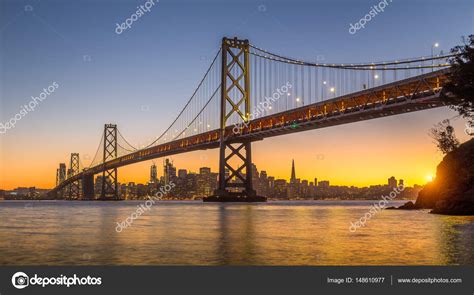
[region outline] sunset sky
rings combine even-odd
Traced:
[[[54,82],[60,86],[32,112],[21,119],[14,128],[0,135],[0,189],[12,189],[19,186],[54,187],[57,164],[69,161],[70,152],[79,152],[85,166],[94,155],[105,123],[115,123],[126,138],[136,145],[148,142],[163,131],[186,103],[209,64],[223,36],[238,36],[275,52],[308,60],[314,60],[321,55],[327,63],[367,62],[430,55],[433,43],[440,42],[439,50],[447,51],[461,42],[461,36],[474,33],[473,2],[469,0],[443,2],[435,0],[396,0],[354,36],[348,33],[349,23],[355,23],[379,1],[200,1],[161,1],[120,35],[115,34],[116,23],[121,23],[146,1],[58,1],[44,0],[18,1],[6,0],[0,6],[0,123],[6,122],[34,97]],[[385,183],[390,176],[404,179],[408,185],[422,184],[435,174],[436,166],[442,158],[427,132],[433,125],[457,114],[445,108],[431,110],[367,121],[267,139],[253,144],[253,159],[258,169],[278,178],[290,178],[291,160],[295,159],[297,178],[327,180],[334,184],[361,186]],[[172,157],[176,166],[197,172],[199,167],[206,166],[217,172],[218,157],[217,150],[195,152]],[[152,161],[148,161],[119,169],[120,182],[147,182]],[[464,133],[464,119],[453,120],[456,133],[461,142],[469,138]],[[162,159],[156,159],[160,175]]]

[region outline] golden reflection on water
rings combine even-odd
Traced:
[[[22,265],[26,264],[45,265],[198,265],[451,265],[455,264],[474,265],[474,255],[471,246],[474,240],[474,218],[433,215],[425,211],[410,211],[388,210],[380,212],[354,233],[349,231],[350,222],[355,222],[368,211],[370,203],[366,202],[271,202],[264,204],[214,204],[195,202],[161,202],[134,221],[132,226],[119,233],[115,231],[117,221],[122,221],[135,211],[140,202],[0,202],[0,212],[3,221],[0,225],[0,265]]]

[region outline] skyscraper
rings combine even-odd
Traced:
[[[170,161],[169,159],[166,159],[164,163],[164,174],[163,172],[164,185],[166,185],[170,183],[168,182],[175,180],[176,176],[176,169]]]
[[[292,161],[292,165],[290,182],[288,188],[288,197],[290,198],[294,198],[298,197],[299,187],[299,182],[296,178],[295,168],[294,159]]]
[[[294,158],[292,161],[292,166],[291,175],[290,182],[293,181],[297,180],[296,179],[296,175],[295,170]]]
[[[150,168],[150,183],[157,183],[157,168],[155,164],[153,164]]]
[[[397,181],[395,177],[393,176],[389,178],[388,181],[388,186],[391,188],[395,188],[397,185]]]
[[[199,196],[204,197],[211,195],[212,190],[211,183],[211,177],[212,177],[211,173],[211,169],[208,167],[201,167],[199,170],[199,174],[197,175],[196,182],[197,188],[197,192]]]
[[[59,173],[58,177],[59,179],[59,183],[63,182],[66,178],[66,164],[64,163],[60,163],[59,168]]]

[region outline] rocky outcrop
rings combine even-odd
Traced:
[[[437,168],[436,177],[434,181],[426,185],[419,194],[415,204],[411,205],[408,203],[398,208],[401,209],[432,209],[431,213],[454,215],[474,215],[474,138],[461,145],[455,150],[447,154]]]

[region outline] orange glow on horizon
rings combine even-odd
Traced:
[[[386,184],[389,177],[394,176],[397,180],[403,179],[406,185],[424,184],[432,180],[436,172],[436,167],[443,158],[426,132],[438,119],[449,117],[453,113],[445,108],[396,116],[315,130],[257,141],[252,144],[252,158],[259,171],[265,170],[270,177],[289,180],[291,169],[291,160],[295,159],[296,177],[310,181],[329,180],[331,185],[363,186]],[[9,190],[18,187],[52,188],[55,184],[55,173],[60,162],[64,162],[68,165],[68,152],[92,151],[92,139],[78,138],[67,142],[59,138],[50,139],[50,144],[43,144],[45,135],[12,133],[8,139],[1,143],[0,188]],[[218,172],[218,149],[187,153],[170,157],[177,168],[198,173],[200,167],[210,167],[213,172]],[[146,183],[149,179],[151,161],[147,161],[118,169],[120,183],[132,182]],[[158,175],[162,175],[162,159],[153,160],[158,167]],[[457,135],[461,142],[469,138],[459,131]],[[454,125],[459,130],[464,127],[464,123],[458,120]],[[89,163],[81,153],[81,161],[85,166]],[[91,133],[91,138],[97,135]]]

